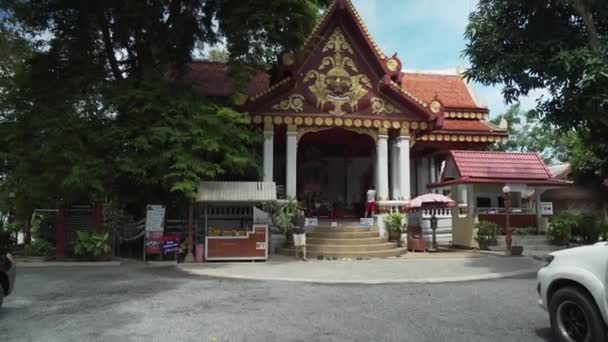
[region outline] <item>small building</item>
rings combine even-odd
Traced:
[[[540,156],[535,153],[479,151],[451,150],[439,182],[429,186],[450,195],[458,202],[458,208],[452,213],[453,235],[453,244],[468,247],[474,246],[475,233],[472,228],[476,222],[482,220],[496,223],[500,227],[505,227],[507,210],[509,214],[511,226],[522,228],[533,227],[541,229],[545,226],[543,204],[541,196],[545,191],[563,188],[572,182],[553,178]],[[502,191],[506,185],[509,189],[510,208],[505,206],[505,195]]]

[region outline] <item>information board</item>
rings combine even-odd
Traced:
[[[151,232],[156,232],[164,230],[165,206],[163,205],[147,205],[146,220],[146,231]]]

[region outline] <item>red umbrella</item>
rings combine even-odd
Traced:
[[[407,205],[408,209],[416,209],[439,208],[452,208],[456,206],[456,202],[450,198],[446,196],[439,194],[432,193],[428,193],[419,196],[409,201]]]

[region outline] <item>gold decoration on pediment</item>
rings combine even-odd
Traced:
[[[289,125],[293,124],[293,118],[291,117],[284,117],[283,121],[284,121],[285,124]]]
[[[334,124],[339,127],[343,125],[343,120],[341,118],[337,118],[334,120]]]
[[[372,125],[372,121],[368,119],[365,119],[363,123],[365,127],[370,128]]]
[[[347,127],[351,127],[353,123],[352,120],[347,118],[347,119],[344,120],[344,125]]]
[[[326,126],[332,126],[334,122],[333,119],[334,118],[325,118],[325,121],[324,122]]]
[[[361,127],[362,125],[362,120],[358,119],[355,119],[354,122],[355,127]]]
[[[306,117],[304,120],[305,124],[309,126],[311,126],[312,125],[314,121],[313,118],[309,117]]]
[[[396,121],[393,121],[392,123],[392,127],[395,129],[399,129],[401,125],[400,122]]]
[[[277,104],[271,107],[276,110],[292,110],[295,112],[300,112],[303,110],[304,100],[304,96],[297,94],[292,94],[286,99],[281,101]]]
[[[344,54],[347,53],[354,55],[354,51],[347,41],[340,28],[336,28],[323,48],[322,52],[326,52],[333,51],[333,55],[324,57],[317,69],[309,70],[304,77],[303,81],[316,99],[317,108],[323,109],[325,105],[329,103],[333,105],[333,109],[329,111],[330,114],[340,116],[347,113],[342,106],[348,105],[351,112],[358,111],[358,102],[370,91],[372,87],[370,79],[365,75],[360,73],[352,58]]]
[[[370,100],[371,107],[372,109],[372,113],[377,115],[384,114],[391,114],[395,112],[396,112],[396,108],[391,104],[390,103],[386,103],[383,99],[376,97],[372,97]]]
[[[282,117],[278,116],[274,117],[274,120],[273,120],[276,125],[279,125],[283,123],[283,121]]]
[[[318,127],[319,126],[323,125],[323,118],[319,117],[315,118],[315,123]]]
[[[326,52],[332,50],[338,52],[342,52],[343,50],[349,52],[353,54],[354,52],[349,42],[348,42],[341,29],[338,26],[330,36],[328,40],[324,46],[321,52]]]
[[[262,123],[262,117],[258,115],[256,115],[255,117],[254,115],[253,121],[255,124],[259,124]]]
[[[440,112],[441,108],[441,104],[436,100],[434,100],[430,103],[429,108],[432,113],[436,114]]]
[[[302,124],[304,121],[302,117],[296,117],[295,120],[294,119],[296,125],[302,125]]]
[[[393,58],[392,58],[388,60],[386,64],[389,71],[396,71],[398,67],[399,63]]]
[[[410,127],[415,130],[419,128],[418,122],[414,121],[415,122],[411,122]]]

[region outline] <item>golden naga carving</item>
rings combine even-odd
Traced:
[[[303,109],[304,102],[304,98],[302,95],[298,94],[293,94],[288,97],[288,99],[283,100],[279,103],[274,105],[272,108],[276,110],[292,110],[295,112],[301,112]]]
[[[352,48],[338,27],[332,34],[323,49],[322,52],[334,51],[334,55],[324,57],[318,69],[308,71],[303,80],[305,84],[309,84],[308,88],[317,100],[316,106],[321,110],[328,103],[333,104],[333,108],[328,112],[333,115],[340,116],[347,113],[342,106],[348,105],[351,112],[358,111],[358,103],[369,91],[372,87],[371,82],[367,76],[359,72],[352,58],[343,54],[344,51],[354,55]]]
[[[396,112],[396,108],[391,104],[390,103],[386,103],[383,99],[376,97],[372,97],[370,100],[372,111],[372,113],[377,115],[384,114],[390,114]]]

